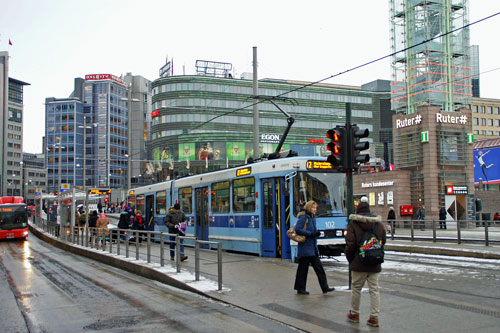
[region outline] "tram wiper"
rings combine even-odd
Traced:
[[[320,213],[322,214],[317,214],[316,217],[320,217],[333,216],[331,213]]]

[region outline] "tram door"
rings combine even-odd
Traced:
[[[208,241],[209,232],[208,225],[209,222],[208,217],[208,187],[195,188],[196,193],[195,200],[196,200],[195,205],[196,209],[195,230],[196,235],[197,239],[202,240]]]
[[[262,235],[263,257],[275,257],[290,258],[290,245],[286,237],[287,225],[287,204],[289,196],[286,189],[284,178],[270,178],[262,180],[262,214],[263,218],[262,229]]]
[[[145,219],[144,223],[145,223],[146,230],[154,230],[154,213],[153,215],[154,209],[154,195],[147,195],[146,198],[145,205],[145,209],[144,216],[145,214]]]

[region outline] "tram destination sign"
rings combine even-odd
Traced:
[[[247,167],[245,168],[237,169],[236,171],[236,175],[237,177],[249,175],[251,174],[251,167]]]
[[[100,194],[98,195],[107,194],[111,194],[111,189],[89,189],[88,192],[88,194]]]
[[[306,168],[309,170],[333,170],[333,167],[331,163],[326,161],[322,161],[308,160],[306,163]]]

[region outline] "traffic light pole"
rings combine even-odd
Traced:
[[[353,167],[352,162],[352,140],[351,136],[352,134],[350,129],[351,127],[351,104],[346,102],[346,127],[347,145],[346,149],[347,167],[346,175],[347,195],[346,205],[347,211],[347,217],[354,212],[353,185],[353,181],[352,172]]]
[[[352,150],[351,129],[351,104],[346,102],[346,123],[347,147],[347,159],[346,182],[347,198],[346,202],[347,214],[347,219],[349,219],[350,214],[354,213],[353,185],[352,168]],[[352,272],[349,266],[349,284],[348,289],[351,290],[352,282]]]

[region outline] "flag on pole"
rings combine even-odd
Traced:
[[[9,40],[9,45],[12,46],[13,45],[10,39]]]

